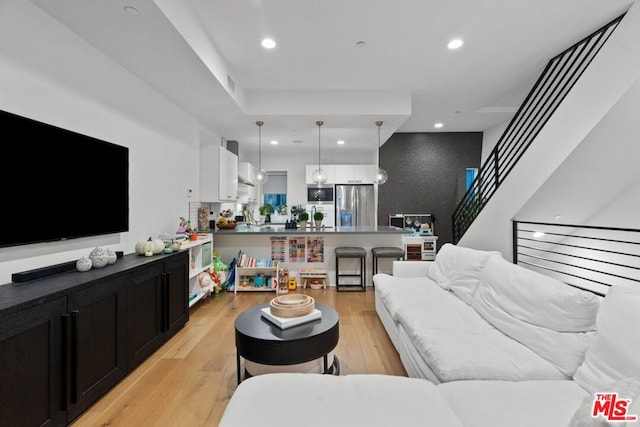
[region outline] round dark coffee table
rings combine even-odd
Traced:
[[[282,329],[263,317],[261,309],[270,305],[262,304],[242,312],[235,320],[235,333],[237,356],[237,378],[238,384],[242,381],[241,368],[241,357],[256,363],[267,365],[291,365],[308,362],[324,357],[324,373],[339,374],[339,361],[335,355],[332,366],[328,366],[328,354],[336,347],[339,337],[339,316],[333,308],[316,302],[315,307],[322,312],[321,318],[310,322],[288,328]]]

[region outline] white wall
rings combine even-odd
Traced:
[[[640,170],[637,163],[640,158],[640,122],[637,118],[637,113],[640,109],[640,80],[638,80],[613,107],[572,153],[527,202],[515,216],[519,220],[636,228],[640,228],[637,212],[640,211],[640,198],[633,196],[633,188],[638,186],[640,179]]]
[[[630,185],[614,199],[604,205],[585,222],[587,225],[602,226],[612,226],[626,228],[640,229],[640,220],[637,213],[640,212],[640,177],[638,181]]]
[[[483,132],[483,137],[481,157],[481,164],[482,166],[491,153],[491,152],[504,132],[509,123],[511,119],[509,119],[492,127],[488,129]]]
[[[130,148],[130,232],[92,238],[84,238],[67,241],[0,248],[0,284],[9,283],[12,273],[77,259],[99,245],[131,253],[137,240],[167,232],[175,232],[180,216],[188,215],[188,200],[197,200],[199,190],[198,177],[198,123],[190,116],[29,2],[18,0],[3,0],[0,6],[0,108],[12,112],[122,145]],[[77,215],[91,215],[100,220],[101,206],[77,206]],[[187,189],[193,189],[193,199],[187,199]],[[3,209],[11,202],[3,200]]]

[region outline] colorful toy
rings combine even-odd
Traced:
[[[221,283],[230,283],[228,282],[227,282],[229,266],[223,263],[219,256],[217,256],[217,252],[215,255],[214,268],[215,271],[218,275],[220,279]]]
[[[278,271],[278,275],[277,282],[279,284],[277,288],[277,292],[280,293],[287,293],[289,289],[288,285],[289,281],[289,270],[285,267],[280,267]]]
[[[215,294],[217,294],[222,290],[223,290],[221,283],[220,277],[218,275],[215,271],[213,271],[209,273],[209,275],[214,285],[213,290]]]

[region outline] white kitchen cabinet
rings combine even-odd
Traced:
[[[258,201],[258,193],[259,195],[258,186],[253,185],[255,186],[248,186],[247,190],[248,196],[248,201],[249,203],[253,203]]]
[[[257,186],[247,184],[243,183],[239,183],[238,186],[237,198],[237,202],[245,204],[248,203],[253,203],[257,202],[258,196],[258,190]]]
[[[343,165],[334,165],[334,179],[336,184],[368,184],[373,182],[373,176],[375,169],[375,165],[369,164],[347,164]]]
[[[238,157],[219,144],[203,143],[200,148],[200,201],[205,202],[212,202],[235,201],[237,197],[238,183]]]
[[[333,184],[336,182],[334,176],[334,165],[325,164],[321,164],[321,169],[327,173],[327,180],[326,184]],[[318,169],[318,164],[316,163],[314,164],[307,164],[305,168],[305,174],[306,178],[305,180],[307,184],[315,184],[312,178],[312,175],[315,170]]]

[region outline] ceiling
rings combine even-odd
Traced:
[[[317,120],[323,120],[322,141],[323,151],[372,151],[378,146],[376,120],[382,120],[381,137],[383,143],[393,132],[437,132],[482,131],[511,118],[547,62],[552,57],[628,9],[631,0],[451,0],[447,1],[425,0],[153,0],[31,0],[36,5],[225,138],[239,141],[242,150],[256,151],[258,143],[257,119],[265,122],[262,131],[263,150],[317,150],[318,136]],[[465,43],[459,50],[447,50],[448,40],[461,37]],[[277,41],[276,49],[266,50],[259,43],[266,36]],[[444,123],[442,129],[433,129],[436,122]],[[339,139],[346,141],[344,147],[334,144]],[[277,147],[265,142],[278,139]]]

